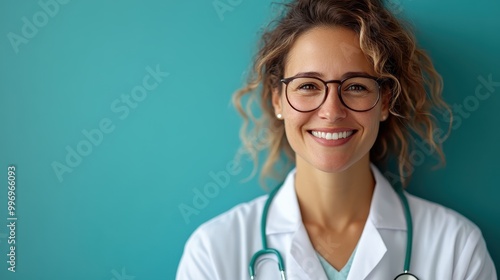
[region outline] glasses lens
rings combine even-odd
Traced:
[[[378,83],[374,79],[362,77],[354,77],[346,80],[342,83],[341,92],[341,97],[345,105],[351,109],[359,111],[368,110],[374,107],[378,101],[379,97],[379,87]]]
[[[325,97],[326,91],[325,84],[321,80],[314,78],[299,77],[292,80],[287,86],[287,97],[290,104],[297,110],[302,111],[306,111],[313,110],[319,107],[322,103]]]

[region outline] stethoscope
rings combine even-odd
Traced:
[[[263,248],[254,254],[251,259],[249,265],[249,272],[251,280],[255,279],[255,264],[257,259],[263,255],[272,254],[276,256],[281,277],[281,280],[286,280],[285,267],[282,256],[276,249],[268,247],[266,235],[265,231],[266,227],[269,208],[271,203],[282,184],[281,184],[273,190],[266,201],[261,219],[261,236]],[[406,253],[404,267],[404,272],[396,276],[394,280],[418,280],[418,278],[409,272],[410,267],[413,235],[413,228],[410,208],[406,197],[403,192],[402,188],[395,188],[398,195],[403,205],[407,226],[407,238]]]

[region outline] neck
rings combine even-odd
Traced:
[[[337,173],[327,173],[314,168],[305,162],[297,160],[297,171],[295,181],[295,187],[301,211],[303,223],[306,225],[311,225],[337,231],[342,231],[354,224],[360,224],[364,225],[368,216],[375,183],[375,181],[371,172],[369,158],[367,158],[359,161],[347,170]]]

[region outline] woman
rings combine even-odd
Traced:
[[[236,94],[236,102],[246,121],[242,139],[256,161],[257,151],[250,134],[268,130],[266,142],[269,153],[262,172],[264,177],[272,173],[284,154],[296,165],[277,192],[238,206],[199,227],[188,240],[177,274],[177,279],[251,279],[313,279],[393,279],[407,270],[420,279],[496,279],[496,272],[480,231],[475,225],[454,211],[396,190],[387,181],[376,166],[383,168],[386,159],[396,158],[403,186],[412,170],[409,154],[413,135],[423,138],[443,158],[439,140],[434,138],[435,124],[430,110],[448,108],[441,98],[441,81],[428,56],[416,46],[414,38],[378,0],[353,1],[303,0],[289,3],[287,12],[263,38],[261,47],[254,64],[254,74],[247,86]],[[248,102],[259,100],[263,117],[257,121],[251,112],[242,110],[242,97],[249,95]],[[264,247],[276,249],[269,254],[252,256]],[[246,129],[249,119],[255,120],[254,129],[248,133]],[[405,200],[409,203],[411,219],[406,218]],[[282,257],[283,268],[275,263]],[[261,238],[261,227],[265,228],[265,237]],[[399,279],[417,279],[407,275]],[[262,216],[267,224],[261,225]]]

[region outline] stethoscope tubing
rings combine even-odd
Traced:
[[[406,253],[404,267],[404,273],[408,273],[410,270],[411,256],[412,252],[413,232],[413,224],[411,215],[410,208],[408,201],[404,193],[402,188],[397,188],[396,191],[403,205],[404,212],[407,225],[407,240]]]
[[[277,257],[278,267],[282,280],[286,280],[285,265],[281,254],[275,249],[269,248],[267,243],[266,232],[268,214],[271,203],[282,185],[282,183],[272,190],[267,199],[264,207],[261,219],[261,239],[263,248],[254,254],[251,259],[249,265],[249,272],[251,280],[255,279],[255,263],[260,256],[267,254],[272,254]],[[410,268],[412,250],[413,234],[413,225],[410,207],[407,199],[402,188],[396,188],[396,192],[400,198],[404,211],[407,227],[407,241],[404,268],[404,272],[396,276],[395,280],[418,280],[418,278],[409,272]]]
[[[282,257],[280,253],[276,249],[268,248],[266,234],[265,230],[267,226],[267,219],[270,206],[271,203],[279,189],[280,189],[281,185],[280,185],[273,189],[273,191],[269,195],[264,207],[261,219],[261,233],[262,247],[264,248],[255,253],[252,257],[249,265],[249,269],[250,279],[253,280],[255,276],[255,263],[260,256],[267,254],[273,254],[277,257],[278,261],[278,268],[280,272],[282,280],[286,280],[285,271],[285,265]]]

